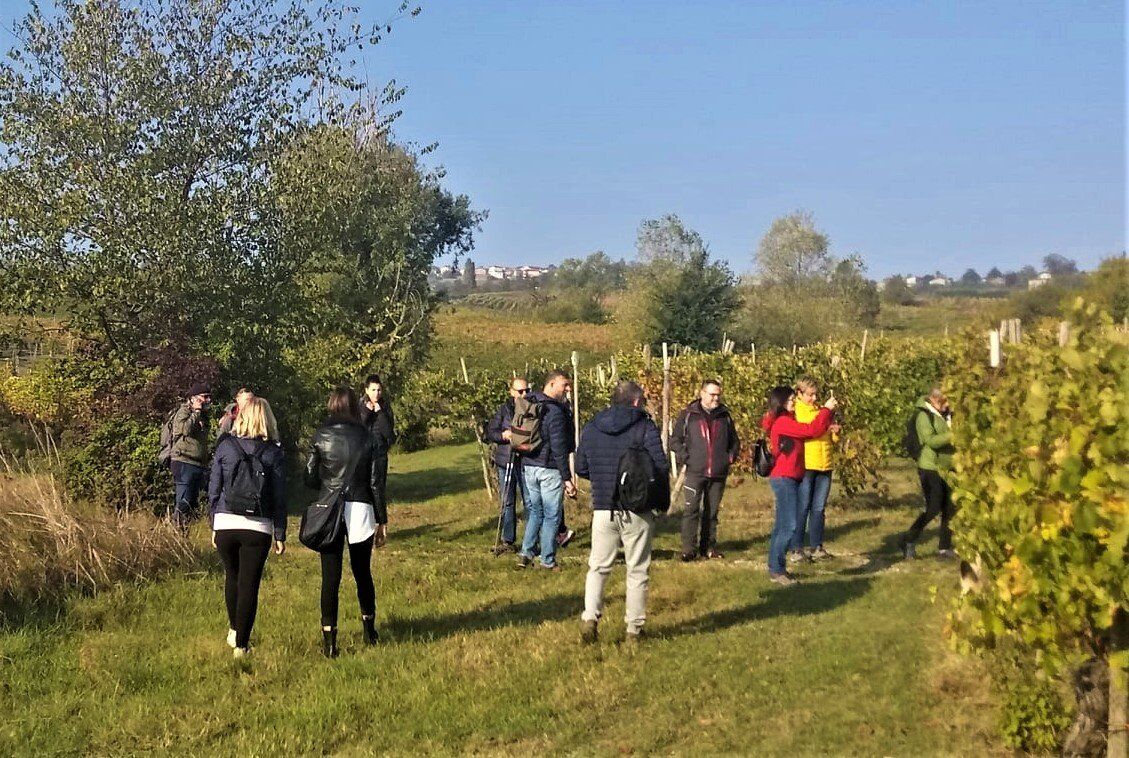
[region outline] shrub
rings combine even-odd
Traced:
[[[541,319],[548,323],[580,323],[601,324],[606,323],[608,315],[602,305],[599,295],[592,291],[581,289],[570,289],[563,291],[540,306],[537,312]]]
[[[125,511],[144,509],[161,514],[172,501],[169,470],[159,466],[156,458],[159,447],[160,426],[149,421],[117,416],[98,422],[83,438],[63,447],[60,454],[64,481],[68,491],[75,493],[83,500]]]

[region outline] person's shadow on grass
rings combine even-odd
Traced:
[[[822,582],[805,582],[792,587],[767,589],[758,601],[741,606],[712,612],[674,625],[655,629],[656,636],[663,638],[684,636],[718,631],[741,625],[783,616],[803,616],[824,613],[846,604],[866,594],[872,582],[871,577],[858,577],[853,579]]]
[[[549,621],[560,621],[573,617],[579,618],[583,599],[575,594],[560,594],[539,599],[520,602],[498,600],[468,611],[412,617],[391,617],[381,629],[398,641],[426,640],[430,641],[462,633],[487,631],[516,626],[533,626]]]

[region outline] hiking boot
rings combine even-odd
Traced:
[[[939,549],[936,555],[938,559],[945,560],[954,560],[960,558],[954,549]]]
[[[642,628],[635,632],[626,632],[624,640],[624,644],[630,648],[638,647],[646,638],[646,633]]]
[[[780,574],[770,574],[770,581],[781,586],[792,586],[798,584],[798,580],[786,573]]]
[[[323,656],[333,659],[339,656],[339,650],[337,644],[337,629],[332,629],[328,630],[324,629],[322,631],[323,636],[322,649]]]
[[[787,558],[788,563],[810,562],[812,558],[802,551],[789,551]]]
[[[580,635],[582,644],[595,644],[598,639],[598,634],[597,621],[582,620]]]
[[[529,567],[532,563],[533,559],[523,554],[519,554],[516,563],[517,568],[522,569]]]
[[[379,636],[375,626],[375,617],[370,617],[362,616],[363,636],[365,645],[374,645],[379,641]]]
[[[682,553],[680,557],[682,562],[691,562],[695,561],[698,557],[696,553]]]
[[[236,642],[236,631],[233,629],[229,629],[226,640],[228,646],[234,649],[237,647]]]
[[[514,543],[504,542],[493,547],[492,552],[495,557],[498,557],[510,553],[516,553],[518,550]]]
[[[830,553],[822,546],[819,546],[810,556],[810,560],[817,561],[832,559],[834,556]]]
[[[904,559],[912,560],[917,558],[915,544],[916,543],[908,542],[904,537],[899,540],[899,547]]]
[[[547,565],[538,561],[537,568],[547,571],[558,573],[561,571],[560,566],[557,564]]]
[[[710,550],[706,555],[706,559],[723,559],[724,555],[716,550]]]
[[[558,546],[562,548],[567,546],[571,541],[575,535],[575,531],[570,529],[569,529],[564,532],[556,534],[556,539]]]

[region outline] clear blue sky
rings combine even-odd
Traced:
[[[1125,226],[1125,12],[1122,3],[1080,0],[989,2],[747,0],[743,2],[422,0],[423,14],[401,22],[365,59],[365,73],[376,88],[392,78],[409,88],[396,129],[399,139],[440,145],[431,159],[448,169],[447,186],[490,212],[473,257],[480,263],[549,263],[602,248],[615,257],[632,257],[636,229],[641,219],[676,212],[739,272],[751,269],[753,248],[774,217],[799,207],[812,211],[836,254],[862,253],[873,276],[912,271],[1015,268],[1057,251],[1090,268],[1104,255],[1125,249]],[[363,19],[383,20],[393,12],[398,0],[361,0]],[[0,0],[6,22],[27,6],[20,0]]]

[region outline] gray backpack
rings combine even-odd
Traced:
[[[171,459],[173,448],[179,436],[173,434],[173,421],[180,407],[177,407],[169,414],[161,428],[159,446],[159,450],[157,458],[159,464],[164,467],[169,467],[171,464]]]
[[[514,413],[510,428],[511,434],[511,447],[516,452],[526,454],[536,451],[541,445],[541,423],[544,411],[543,403],[523,395],[516,398],[514,404]]]

